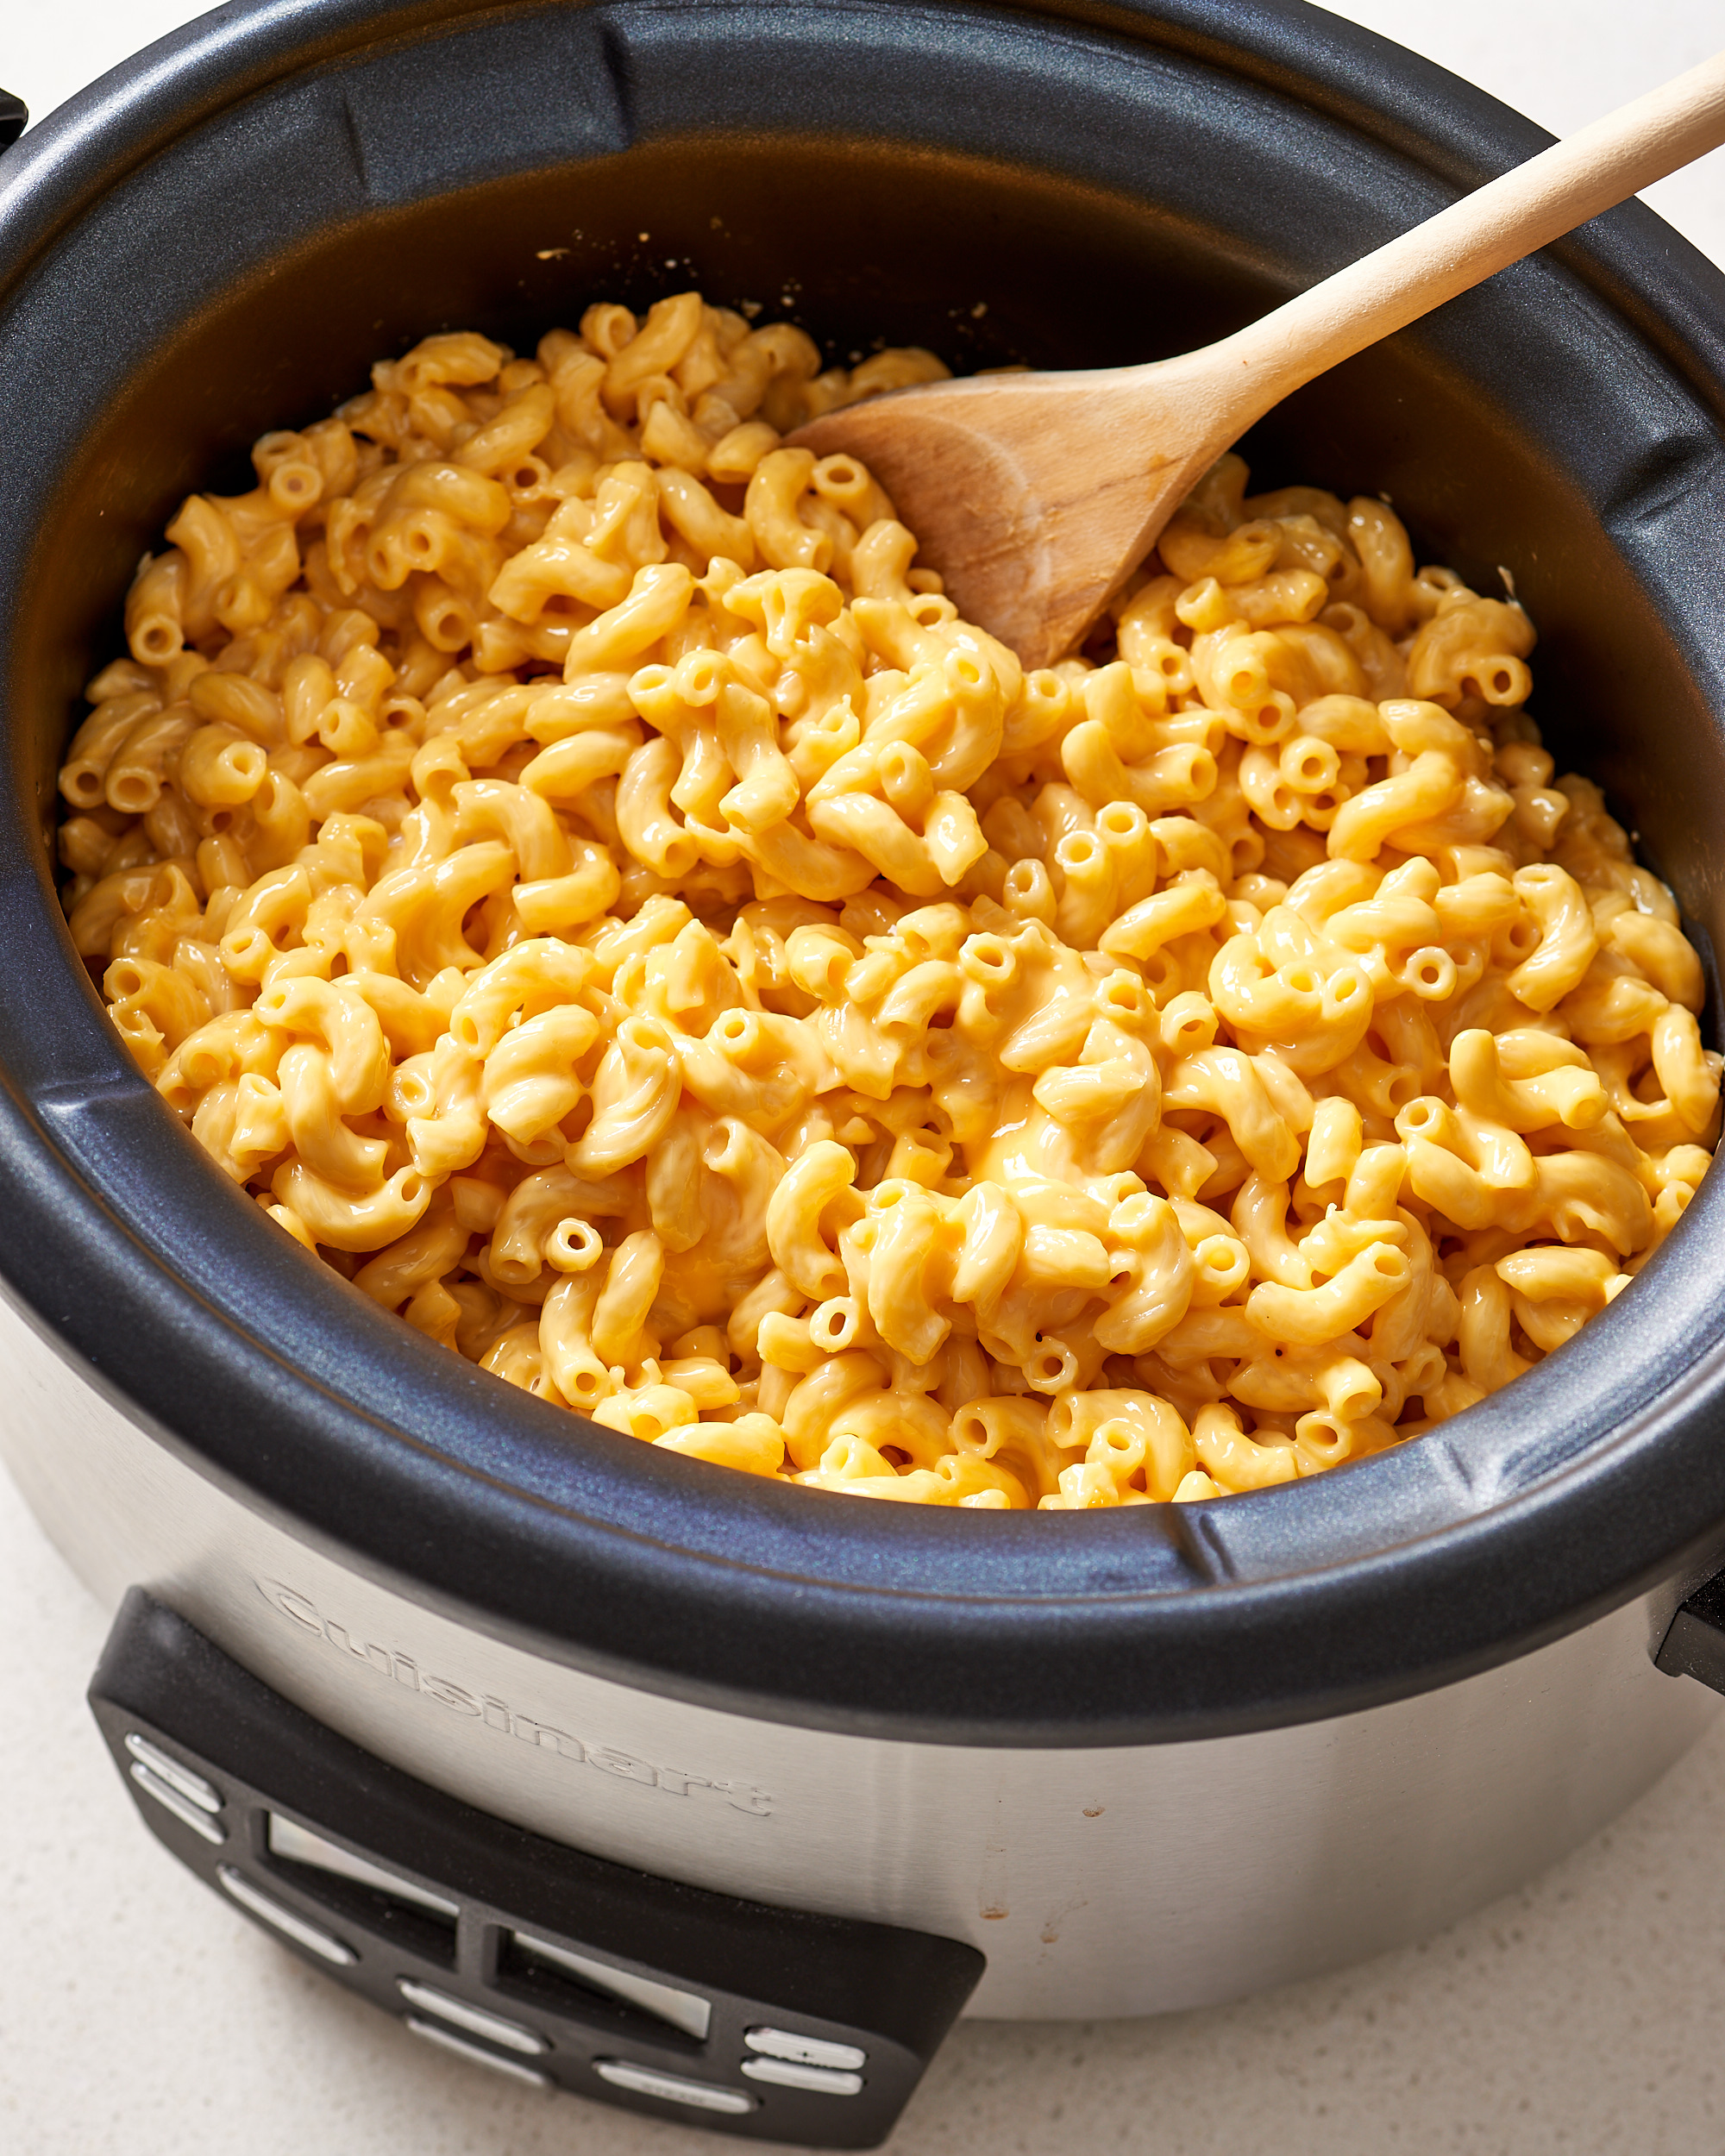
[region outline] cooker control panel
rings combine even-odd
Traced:
[[[357,1747],[277,1695],[164,1604],[135,1589],[123,1603],[90,1691],[93,1712],[145,1821],[171,1852],[291,1951],[392,2015],[419,2039],[521,2085],[567,2090],[719,2132],[816,2147],[869,2148],[884,2139],[982,1971],[983,1956],[968,1944],[922,1933],[784,1909],[709,1892],[584,1855],[469,1807]]]

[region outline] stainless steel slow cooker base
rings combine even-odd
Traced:
[[[28,1501],[86,1585],[109,1606],[143,1585],[285,1696],[367,1750],[472,1804],[558,1841],[669,1877],[787,1906],[905,1925],[974,1942],[988,1961],[968,2012],[997,2019],[1142,2015],[1216,2003],[1379,1952],[1449,1923],[1583,1842],[1659,1778],[1700,1735],[1721,1705],[1716,1694],[1653,1666],[1677,1598],[1671,1589],[1632,1602],[1537,1651],[1458,1683],[1361,1713],[1231,1738],[1126,1748],[1026,1749],[890,1742],[728,1714],[605,1681],[458,1623],[285,1532],[169,1453],[80,1379],[11,1307],[0,1307],[0,1446]]]
[[[689,285],[799,317],[836,357],[881,335],[973,365],[1100,365],[1177,349],[1235,326],[1541,146],[1537,131],[1465,86],[1298,0],[1032,0],[1007,9],[965,1],[237,0],[56,114],[0,166],[0,378],[32,423],[10,440],[0,511],[0,893],[9,965],[0,1012],[0,1447],[60,1546],[109,1603],[138,1586],[356,1755],[588,1858],[768,1905],[787,1933],[811,1910],[969,1941],[988,1959],[969,2010],[994,2017],[1138,2015],[1213,2003],[1385,1949],[1454,1919],[1582,1841],[1664,1772],[1716,1711],[1713,1695],[1653,1662],[1725,1684],[1725,1608],[1678,1605],[1725,1557],[1725,1188],[1715,1175],[1647,1269],[1559,1356],[1424,1438],[1314,1482],[1220,1501],[1057,1520],[869,1505],[732,1475],[579,1423],[438,1350],[295,1248],[201,1154],[128,1059],[70,945],[52,885],[54,780],[84,680],[117,649],[118,595],[187,490],[242,485],[247,442],[352,393],[379,353],[460,323],[525,343],[603,294],[639,307]],[[1641,207],[1628,204],[1308,388],[1246,442],[1259,478],[1392,494],[1422,550],[1488,591],[1508,571],[1541,630],[1539,716],[1563,765],[1596,775],[1706,943],[1725,944],[1717,821],[1725,794],[1725,283]]]

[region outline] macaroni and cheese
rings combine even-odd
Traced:
[[[1701,1044],[1702,970],[1672,902],[1584,778],[1559,777],[1526,711],[1534,631],[1523,610],[1416,561],[1390,507],[1298,486],[1253,496],[1237,456],[1208,474],[1081,652],[1037,673],[957,611],[867,469],[782,443],[813,413],[945,372],[927,353],[885,349],[847,373],[790,325],[760,326],[687,292],[634,314],[601,304],[522,357],[474,333],[430,336],[328,420],[260,441],[250,492],[187,499],[127,600],[129,654],[100,673],[60,775],[69,927],[135,1059],[220,1169],[372,1300],[513,1385],[666,1450],[831,1491],[988,1508],[1082,1509],[1253,1490],[1371,1455],[1465,1409],[1559,1346],[1619,1293],[1683,1213],[1718,1137],[1721,1058]]]

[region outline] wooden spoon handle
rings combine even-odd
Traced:
[[[1221,432],[1236,434],[1307,381],[1725,141],[1725,54],[1723,51],[1689,72],[1590,124],[1306,291],[1239,333],[1196,354],[1230,411]]]

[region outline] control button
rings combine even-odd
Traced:
[[[857,2046],[770,2027],[758,2025],[745,2031],[744,2042],[750,2050],[786,2062],[841,2070],[858,2070],[866,2064],[868,2053]]]
[[[549,2042],[534,2030],[412,1979],[399,1978],[397,1986],[406,2002],[478,2036],[518,2053],[536,2056],[550,2049]]]
[[[598,2059],[593,2062],[599,2076],[608,2083],[636,2093],[700,2109],[732,2115],[744,2115],[754,2108],[754,2100],[744,2091],[686,2079],[630,2062],[615,2059]]]
[[[741,2071],[744,2075],[756,2080],[786,2087],[841,2096],[854,2096],[862,2092],[863,2083],[862,2074],[766,2057],[757,2057],[743,2061]]]
[[[488,2050],[436,2023],[409,2015],[404,2024],[411,2033],[455,2055],[536,2089],[549,2090],[553,2085],[548,2075]]]
[[[126,1750],[137,1760],[195,1805],[213,1814],[222,1808],[223,1798],[209,1782],[135,1731],[125,1737]]]
[[[141,1761],[135,1761],[129,1770],[130,1778],[143,1791],[212,1846],[221,1845],[227,1839],[226,1829],[209,1816],[206,1811],[187,1799]]]
[[[260,1890],[232,1866],[224,1864],[216,1869],[220,1885],[242,1908],[337,1967],[352,1966],[357,1958],[353,1949]]]

